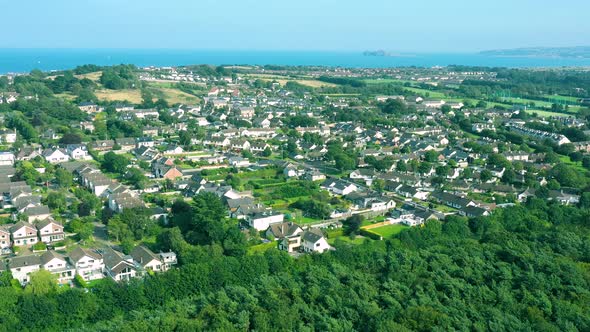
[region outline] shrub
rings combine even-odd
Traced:
[[[42,242],[36,242],[32,247],[32,249],[37,251],[46,250],[47,248],[46,244]]]

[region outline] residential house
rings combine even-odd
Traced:
[[[87,249],[80,247],[75,247],[68,255],[69,262],[76,268],[76,273],[82,277],[86,281],[90,281],[104,278],[105,265],[101,254],[93,250]]]
[[[18,246],[29,246],[34,244],[38,242],[37,231],[32,225],[27,224],[23,222],[18,222],[9,229],[12,235],[12,239],[13,245]]]
[[[55,275],[59,284],[65,284],[73,280],[76,273],[75,267],[69,264],[64,256],[52,250],[47,251],[40,256],[41,268],[45,269]]]
[[[19,256],[8,259],[8,266],[14,279],[18,280],[21,285],[26,285],[30,280],[30,274],[37,271],[41,269],[41,260],[39,255],[29,255],[25,256]]]
[[[138,263],[144,271],[161,272],[165,271],[170,266],[163,263],[162,257],[161,257],[153,253],[151,250],[144,246],[136,246],[130,254],[134,261]]]
[[[301,240],[303,251],[307,253],[313,253],[311,252],[322,253],[332,248],[328,243],[323,234],[321,230],[317,228],[313,228],[305,231],[302,234]]]
[[[66,150],[59,148],[54,148],[50,149],[46,149],[42,154],[46,161],[53,164],[58,163],[65,162],[69,161],[70,157],[67,152]]]
[[[10,235],[10,229],[7,225],[4,225],[0,226],[0,249],[10,248],[12,245]]]
[[[39,233],[39,236],[42,242],[47,243],[47,244],[64,240],[65,237],[63,225],[56,221],[51,218],[48,218],[44,220],[37,222],[36,226]]]
[[[101,252],[104,261],[106,273],[111,278],[116,281],[128,281],[136,277],[138,273],[137,268],[134,262],[132,257],[124,254],[113,249],[109,247],[105,247]]]
[[[246,215],[245,221],[247,222],[249,226],[259,231],[263,231],[268,229],[271,224],[283,222],[284,218],[284,214],[270,210],[268,210],[261,212],[257,212]]]

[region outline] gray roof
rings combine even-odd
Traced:
[[[282,222],[284,223],[279,223],[271,224],[268,229],[273,235],[276,238],[281,238],[293,235],[300,228],[297,224],[290,222]]]
[[[26,256],[20,256],[9,259],[8,264],[11,269],[14,268],[18,268],[22,267],[29,266],[41,265],[41,257],[38,255],[30,255]]]
[[[56,252],[51,250],[52,251],[47,251],[41,255],[40,260],[43,265],[44,265],[51,261],[52,259],[57,258],[61,260],[65,261],[65,257],[62,255]]]
[[[102,256],[98,253],[94,251],[82,248],[83,247],[77,247],[71,251],[68,255],[68,256],[73,263],[77,262],[81,259],[86,256],[99,260],[100,259],[102,259]]]
[[[135,261],[141,265],[142,266],[144,266],[154,260],[160,261],[160,258],[154,254],[151,250],[144,246],[137,246],[132,250],[131,255]]]
[[[323,234],[321,230],[316,228],[311,228],[313,229],[308,230],[303,233],[303,238],[302,236],[303,241],[312,242],[310,243],[315,243],[321,239],[322,237],[323,239]]]

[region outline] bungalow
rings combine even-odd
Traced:
[[[102,257],[103,256],[93,250],[87,249],[81,247],[77,247],[68,254],[68,258],[71,264],[73,264],[78,274],[86,281],[101,279],[104,277],[105,265]]]
[[[67,162],[70,158],[66,150],[58,148],[51,148],[53,149],[48,149],[43,152],[43,156],[47,162],[54,164],[55,163]]]
[[[475,202],[469,199],[461,197],[456,195],[441,191],[434,191],[431,196],[434,200],[451,207],[458,209],[462,209],[469,206],[476,206]]]
[[[355,185],[347,182],[343,180],[327,179],[321,184],[321,188],[330,192],[337,195],[347,195],[353,192],[358,190],[358,187]]]
[[[227,160],[229,161],[229,165],[235,167],[247,167],[250,165],[250,161],[248,159],[240,157],[231,157]]]
[[[320,172],[316,170],[308,170],[304,173],[303,178],[304,180],[311,181],[316,181],[325,180],[326,178],[326,176]]]
[[[155,146],[155,142],[153,138],[149,137],[139,137],[141,138],[137,138],[136,143],[138,148],[143,147],[149,147],[147,148],[153,147]]]
[[[89,144],[89,145],[92,150],[99,151],[111,151],[113,148],[115,144],[114,140],[98,140]]]
[[[163,263],[159,257],[150,250],[144,246],[136,246],[130,254],[133,258],[135,262],[139,264],[143,270],[147,271],[160,272],[165,271],[165,267]]]

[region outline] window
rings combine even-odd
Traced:
[[[320,245],[319,241],[318,243],[315,244],[316,247],[319,247]]]

